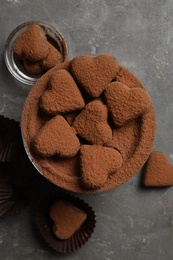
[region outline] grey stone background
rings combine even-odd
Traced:
[[[39,20],[48,22],[58,27],[67,39],[69,50],[69,59],[81,54],[96,55],[102,53],[112,53],[120,63],[129,69],[143,82],[151,96],[155,107],[157,119],[157,133],[153,150],[160,150],[168,156],[170,163],[173,163],[173,72],[173,1],[169,0],[116,0],[63,0],[36,0],[32,1],[24,0],[0,0],[0,114],[20,121],[23,103],[30,88],[14,80],[5,67],[3,56],[5,42],[9,34],[17,25],[30,20]],[[141,171],[134,178],[116,189],[97,195],[85,195],[77,194],[80,198],[84,198],[96,211],[97,219],[97,224],[94,234],[85,246],[75,253],[63,256],[47,251],[38,239],[32,224],[31,207],[16,216],[0,220],[0,259],[5,260],[45,260],[49,259],[96,260],[173,260],[173,188],[155,189],[144,189],[140,187]]]

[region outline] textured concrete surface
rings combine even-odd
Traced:
[[[153,149],[162,151],[166,153],[171,163],[173,163],[173,72],[173,5],[171,0],[123,0],[119,1],[109,0],[58,0],[36,0],[32,1],[24,0],[0,0],[0,7],[0,114],[20,121],[23,103],[30,88],[19,83],[11,77],[5,66],[3,58],[4,44],[10,32],[18,25],[23,22],[35,19],[50,22],[59,28],[66,37],[69,48],[69,58],[82,54],[96,55],[100,53],[112,53],[120,63],[128,68],[144,83],[152,98],[155,107],[157,118],[157,132],[155,144]],[[30,208],[15,216],[0,220],[0,259],[5,260],[44,260],[49,259],[98,260],[169,260],[173,259],[173,188],[157,189],[144,189],[140,188],[141,173],[139,173],[128,182],[114,190],[96,195],[78,195],[83,198],[95,209],[97,216],[97,224],[94,234],[87,244],[74,254],[63,256],[47,251],[39,241],[32,224],[32,209]]]

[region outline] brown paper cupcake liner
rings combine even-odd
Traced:
[[[19,160],[19,155],[21,151],[22,140],[21,137],[21,132],[20,128],[19,123],[12,119],[6,118],[4,116],[0,115],[0,162],[13,162]]]
[[[26,207],[29,203],[29,201],[25,198],[19,197],[19,195],[12,187],[8,182],[1,177],[0,178],[0,217],[5,217],[13,215],[19,212]]]
[[[0,217],[10,216],[20,211],[25,208],[29,205],[32,198],[35,190],[38,184],[41,177],[37,171],[28,158],[24,148],[21,135],[21,131],[19,123],[12,119],[6,118],[0,114]]]
[[[0,163],[0,217],[5,217],[13,215],[25,209],[30,203],[31,202],[36,189],[39,184],[40,179],[40,175],[37,175],[34,168],[34,173],[23,160],[23,163]]]
[[[89,239],[94,231],[95,225],[96,223],[95,214],[93,210],[87,203],[80,199],[74,196],[62,193],[52,192],[50,192],[41,200],[36,210],[35,217],[35,223],[39,233],[42,239],[46,244],[48,247],[58,252],[59,253],[71,253],[77,250],[83,246]],[[49,210],[50,206],[53,202],[53,201],[57,199],[61,199],[66,200],[70,202],[75,206],[87,213],[87,218],[79,229],[79,230],[74,233],[71,237],[65,240],[58,239],[53,233],[53,225],[52,221],[49,216]]]

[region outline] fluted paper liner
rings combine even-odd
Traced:
[[[35,216],[35,222],[38,229],[39,233],[46,244],[51,248],[60,253],[70,253],[75,251],[82,247],[89,239],[94,231],[95,226],[96,222],[95,218],[95,214],[91,207],[85,202],[77,197],[66,194],[59,193],[55,192],[51,192],[41,200],[37,208],[37,210]],[[49,215],[49,211],[50,207],[54,200],[58,200],[56,199],[61,199],[66,200],[70,202],[76,207],[82,210],[87,213],[87,217],[86,219],[80,228],[69,238],[65,240],[58,239],[53,233],[53,224],[51,219]]]
[[[20,125],[19,127],[19,122],[16,121],[12,119],[6,118],[4,116],[0,115],[0,162],[13,162],[18,160],[19,158],[20,148],[22,143]]]
[[[5,217],[16,214],[26,208],[30,203],[33,197],[35,190],[39,183],[40,177],[35,171],[35,170],[27,157],[26,156],[26,161],[24,160],[20,163],[0,163],[0,217]]]
[[[0,178],[0,217],[5,217],[13,215],[19,212],[25,208],[29,203],[29,202],[26,198],[22,197],[19,197],[19,194],[14,190],[10,184],[1,177]]]
[[[28,206],[31,200],[35,189],[38,183],[40,176],[28,158],[23,145],[20,126],[18,122],[12,119],[6,118],[0,114],[0,217],[8,216],[17,213],[23,209]]]

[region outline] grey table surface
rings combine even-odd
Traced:
[[[70,59],[80,54],[95,55],[102,53],[109,53],[114,55],[120,63],[129,69],[142,81],[152,98],[157,118],[157,132],[153,150],[160,150],[168,156],[169,161],[173,164],[173,72],[173,1],[169,0],[116,0],[76,0],[72,1],[68,0],[46,0],[0,0],[0,114],[10,118],[20,121],[23,104],[30,88],[14,80],[6,68],[3,58],[4,46],[9,33],[18,25],[26,21],[35,20],[46,21],[58,27],[67,39]],[[39,241],[32,224],[31,218],[31,207],[21,213],[9,218],[0,219],[0,260],[24,260],[69,259],[76,260],[80,259],[89,260],[122,260],[173,260],[173,188],[155,189],[142,189],[140,183],[142,171],[126,183],[113,190],[95,195],[87,195],[75,194],[90,204],[96,212],[97,218],[97,224],[93,236],[82,248],[75,253],[63,256],[47,250]]]

